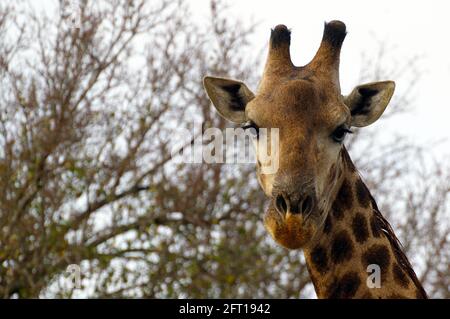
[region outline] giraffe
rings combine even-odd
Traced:
[[[291,32],[285,25],[278,25],[271,32],[267,59],[257,92],[253,93],[242,81],[208,76],[204,78],[205,90],[219,114],[246,129],[252,129],[255,134],[257,178],[264,192],[271,200],[264,217],[264,225],[275,241],[287,249],[302,249],[310,277],[319,298],[428,298],[390,225],[380,212],[374,199],[352,162],[343,142],[351,127],[362,127],[372,124],[382,115],[394,92],[395,84],[392,80],[359,85],[347,96],[341,95],[339,76],[339,64],[341,47],[347,33],[345,24],[339,20],[325,23],[322,41],[317,52],[311,62],[302,67],[293,66],[290,55]],[[276,172],[263,173],[261,169],[266,164],[260,153],[259,142],[260,128],[279,128],[279,147],[269,151],[276,153],[279,159],[279,166]],[[378,267],[381,282],[378,287],[369,286],[367,279],[373,266]]]

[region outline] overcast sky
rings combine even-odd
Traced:
[[[450,1],[443,0],[421,1],[399,1],[385,0],[367,1],[345,0],[335,1],[316,0],[312,1],[276,0],[229,0],[232,12],[245,20],[252,18],[258,23],[255,46],[259,49],[266,45],[272,28],[278,24],[285,24],[292,30],[291,51],[293,63],[297,65],[306,64],[314,55],[320,43],[324,22],[336,19],[346,22],[348,33],[341,53],[341,83],[343,94],[348,93],[356,82],[361,68],[361,53],[366,52],[370,54],[379,48],[379,41],[385,42],[389,49],[385,55],[386,64],[399,64],[415,56],[421,56],[416,65],[421,72],[415,93],[415,109],[409,114],[402,115],[386,122],[374,124],[374,129],[381,129],[388,132],[405,134],[421,145],[425,145],[432,141],[447,139],[434,149],[439,155],[450,154],[450,104],[448,96],[450,89]],[[208,0],[190,1],[195,13],[205,15],[208,8]],[[399,92],[408,86],[408,77],[404,78],[391,78],[396,82]]]

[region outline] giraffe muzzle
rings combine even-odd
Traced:
[[[278,212],[283,216],[289,213],[294,214],[302,214],[305,219],[310,216],[313,211],[314,211],[315,203],[314,197],[308,194],[305,194],[296,198],[296,196],[290,196],[285,193],[279,193],[275,198],[275,207]]]

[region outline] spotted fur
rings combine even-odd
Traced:
[[[353,218],[352,223],[352,230],[356,240],[359,243],[363,243],[368,239],[369,235],[369,231],[367,221],[365,216],[361,213],[357,213]]]
[[[328,293],[330,299],[335,299],[337,298],[342,299],[346,299],[354,297],[358,289],[361,284],[361,280],[356,272],[352,271],[342,276],[342,278],[332,284],[329,289]]]
[[[332,206],[333,214],[333,216],[337,218],[338,220],[343,218],[345,212],[351,208],[353,204],[353,197],[352,188],[350,182],[346,179],[344,179],[334,202]]]
[[[328,259],[327,252],[325,248],[319,245],[312,250],[311,255],[311,260],[316,270],[320,273],[325,273],[328,269]]]
[[[342,231],[336,235],[332,242],[331,249],[331,258],[334,263],[337,264],[347,261],[352,258],[353,254],[353,250],[354,250],[352,241],[349,235],[346,231]]]

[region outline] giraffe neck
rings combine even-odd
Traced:
[[[319,298],[426,298],[426,294],[411,266],[389,224],[380,213],[374,200],[355,168],[348,155],[347,151],[343,148],[340,164],[342,174],[337,185],[337,193],[320,233],[311,245],[304,249],[305,257],[308,269],[317,294]],[[375,280],[378,272],[381,281]]]

